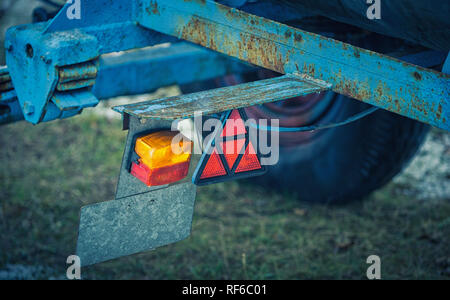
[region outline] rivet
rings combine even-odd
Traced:
[[[35,110],[35,109],[34,105],[27,101],[24,104],[23,110],[26,115],[30,115],[34,114]]]

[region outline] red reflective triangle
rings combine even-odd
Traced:
[[[235,162],[242,150],[245,144],[245,139],[240,139],[236,140],[231,140],[223,142],[220,143],[222,149],[222,153],[223,153],[228,164],[230,171],[233,167]]]
[[[250,141],[249,144],[246,149],[245,153],[242,157],[237,168],[236,169],[235,173],[237,173],[255,170],[261,169],[261,165],[259,161],[253,146],[252,145]]]
[[[214,149],[208,160],[208,161],[205,166],[201,175],[200,179],[204,179],[214,177],[226,175],[227,173],[217,152],[217,149]]]
[[[243,134],[247,133],[246,132],[244,122],[238,110],[233,110],[230,115],[226,122],[223,130],[221,136],[235,136]]]

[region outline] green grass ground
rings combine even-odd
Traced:
[[[367,267],[366,258],[373,254],[380,255],[382,264],[382,279],[450,279],[450,202],[448,198],[423,201],[401,195],[396,184],[390,184],[359,203],[342,206],[308,205],[298,202],[295,196],[287,191],[271,191],[239,181],[199,188],[192,235],[189,239],[146,253],[123,258],[82,269],[83,279],[357,279],[364,279]],[[65,278],[66,257],[74,252],[79,210],[82,205],[113,198],[126,133],[121,130],[121,122],[89,114],[70,119],[34,126],[24,123],[0,127],[0,278]]]

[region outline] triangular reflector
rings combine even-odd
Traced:
[[[230,115],[226,122],[222,132],[221,136],[235,136],[243,134],[247,133],[246,132],[244,122],[238,110],[233,110]]]
[[[204,149],[215,149],[211,152],[207,150],[202,156],[195,170],[192,178],[192,182],[197,185],[204,185],[232,180],[252,177],[264,174],[267,170],[265,166],[261,165],[260,156],[255,150],[252,140],[256,141],[258,137],[249,137],[249,131],[245,127],[246,114],[244,109],[236,109],[230,112],[224,112],[221,117],[221,121],[223,125],[222,137],[217,140],[214,145],[213,138]]]
[[[253,146],[252,146],[251,142],[250,142],[247,147],[245,153],[242,157],[237,168],[236,169],[235,173],[245,172],[248,171],[257,170],[262,168]]]
[[[232,169],[236,160],[243,149],[243,148],[245,144],[245,139],[239,139],[237,140],[230,140],[223,142],[220,143],[223,153],[228,164],[230,170]]]
[[[204,179],[214,177],[226,175],[227,173],[218,154],[216,149],[215,148],[212,154],[211,154],[207,163],[201,175],[200,179]]]

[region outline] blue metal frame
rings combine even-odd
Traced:
[[[160,47],[140,49],[136,51],[126,52],[120,55],[112,54],[101,57],[99,71],[92,93],[99,99],[105,99],[118,96],[139,94],[152,92],[161,87],[173,85],[182,85],[214,78],[231,74],[251,72],[256,68],[239,61],[195,45],[181,42],[170,45],[164,45]]]
[[[214,78],[231,74],[251,72],[256,68],[239,61],[194,45],[182,42],[154,48],[150,47],[124,52],[120,54],[114,53],[100,56],[95,83],[92,87],[92,93],[97,99],[101,100],[124,95],[133,95],[153,92],[158,88],[177,84],[181,85]],[[25,119],[14,88],[0,92],[0,108],[4,106],[4,113],[0,113],[0,124],[5,124]],[[0,74],[9,74],[8,68],[2,68]],[[89,72],[78,72],[80,76]],[[79,103],[83,101],[81,93],[79,99]]]
[[[396,59],[285,25],[210,1],[195,0],[191,1],[168,0],[140,1],[138,19],[140,25],[163,33],[182,38],[220,52],[284,74],[298,72],[332,83],[334,91],[396,113],[449,130],[450,126],[450,101],[450,76],[445,74],[406,63]]]
[[[101,54],[153,45],[165,42],[173,42],[180,38],[250,63],[282,73],[301,73],[332,83],[334,91],[408,117],[445,129],[449,131],[450,96],[450,75],[420,67],[383,55],[269,20],[267,17],[283,21],[295,18],[285,10],[282,16],[275,17],[274,12],[282,7],[275,5],[273,11],[265,7],[251,6],[242,8],[267,18],[261,17],[211,1],[199,0],[186,1],[176,0],[119,0],[115,1],[99,0],[95,1],[81,0],[82,20],[69,20],[66,16],[67,4],[51,22],[14,27],[8,31],[5,45],[8,68],[25,120],[34,123],[75,115],[85,108],[98,103],[97,90],[92,79],[87,83],[76,78],[85,76],[84,69],[71,83],[68,90],[61,90],[59,74],[76,65],[91,63],[101,64],[99,60]],[[167,80],[177,84],[176,72],[167,73]],[[144,91],[143,87],[136,84],[130,92]],[[200,60],[194,60],[193,64],[182,67],[185,73]],[[157,78],[151,86],[155,87],[163,83]],[[119,88],[109,96],[127,89]],[[108,78],[103,78],[101,82],[109,82]],[[215,68],[215,64],[203,69]],[[112,72],[108,76],[114,82]],[[191,79],[202,78],[197,75]]]

